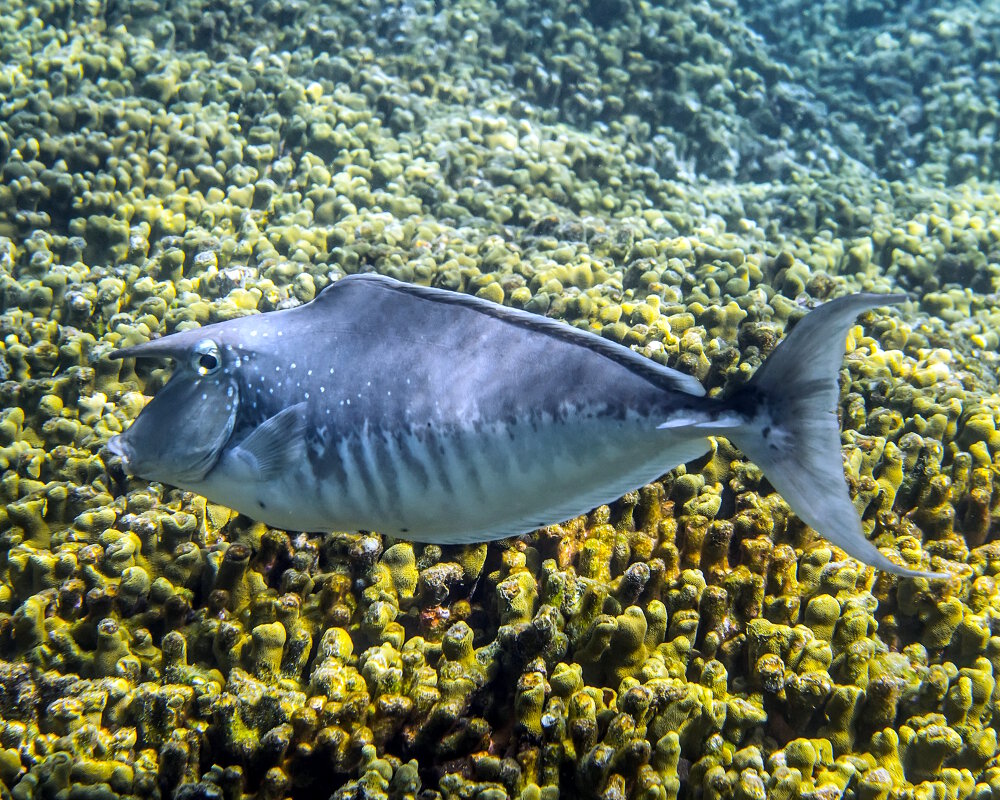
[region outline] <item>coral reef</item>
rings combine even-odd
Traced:
[[[851,126],[819,131],[810,90],[832,103],[821,59],[794,71],[749,7],[597,0],[589,3],[209,3],[187,0],[166,12],[153,4],[2,0],[0,54],[0,798],[478,798],[993,797],[1000,791],[995,720],[1000,647],[998,332],[1000,328],[1000,197],[992,186],[946,180],[996,177],[990,92],[957,115],[930,98],[922,139],[899,138],[892,111],[888,84],[843,96],[859,126],[878,117],[884,140],[838,140]],[[912,566],[952,572],[947,584],[897,579],[850,561],[798,522],[752,464],[721,438],[704,458],[585,516],[500,545],[419,546],[363,531],[324,536],[274,530],[185,492],[127,479],[105,445],[167,380],[168,365],[107,360],[111,349],[218,320],[298,305],[343,275],[368,270],[479,295],[586,328],[699,378],[713,394],[743,383],[808,306],[848,290],[907,291],[912,301],[861,320],[848,339],[840,403],[846,473],[868,536]],[[936,36],[950,69],[989,69],[963,39],[995,35],[937,11],[922,19],[910,42],[881,37],[898,23],[857,1],[840,10],[877,40],[868,62],[892,72]]]
[[[918,173],[926,182],[955,181],[971,178],[997,179],[1000,153],[993,137],[978,134],[996,124],[998,112],[995,89],[999,33],[990,5],[962,2],[935,7],[912,3],[886,4],[864,0],[835,3],[770,0],[765,3],[741,2],[746,22],[765,38],[763,49],[779,54],[796,79],[782,85],[780,109],[791,123],[795,115],[809,127],[821,119],[838,119],[827,131],[838,147],[894,180]],[[777,20],[798,19],[796,26],[776,25]]]

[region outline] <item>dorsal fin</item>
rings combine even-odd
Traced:
[[[535,331],[590,350],[625,367],[635,374],[666,390],[680,392],[697,397],[705,396],[705,389],[695,377],[658,364],[626,347],[603,338],[593,333],[576,328],[567,323],[505,306],[473,296],[442,289],[405,283],[376,273],[366,273],[346,276],[324,289],[314,302],[319,303],[334,300],[337,294],[349,288],[365,288],[396,292],[433,302],[463,307],[519,327]]]

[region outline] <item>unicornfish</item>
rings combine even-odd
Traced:
[[[425,543],[458,544],[512,537],[589,512],[708,452],[710,434],[729,438],[756,464],[802,522],[858,560],[900,576],[937,576],[897,565],[866,539],[844,476],[837,416],[838,380],[847,332],[861,311],[904,299],[893,295],[856,294],[828,301],[802,317],[745,386],[720,399],[709,398],[698,380],[597,335],[554,320],[459,293],[403,283],[367,273],[338,279],[306,305],[183,331],[110,353],[112,358],[166,357],[176,362],[172,376],[127,429],[108,443],[128,474],[190,490],[269,525],[287,530],[318,532],[366,530]]]

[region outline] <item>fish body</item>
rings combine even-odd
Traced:
[[[341,278],[310,303],[293,309],[247,317],[171,335],[112,355],[174,357],[175,374],[127,430],[108,445],[134,475],[191,490],[278,528],[313,531],[370,530],[423,542],[476,542],[516,535],[585,513],[707,452],[709,434],[730,436],[754,458],[797,513],[818,531],[863,560],[904,575],[912,572],[891,562],[864,538],[844,480],[834,404],[846,330],[860,311],[895,298],[862,294],[834,301],[807,315],[778,348],[748,387],[727,400],[709,399],[698,381],[597,336],[548,319],[445,290],[411,286],[376,274]]]

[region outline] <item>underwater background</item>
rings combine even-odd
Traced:
[[[0,0],[0,800],[369,798],[475,800],[582,798],[914,798],[1000,798],[997,735],[1000,661],[998,355],[1000,344],[1000,3],[990,1],[764,0],[653,3],[640,0],[235,1]],[[907,292],[910,301],[863,317],[847,341],[840,408],[847,479],[870,539],[909,566],[953,573],[948,583],[898,578],[851,561],[798,522],[754,465],[721,438],[708,456],[590,515],[492,546],[428,547],[355,532],[323,536],[275,531],[178,489],[121,477],[106,446],[168,378],[170,365],[109,361],[111,350],[184,328],[304,303],[337,277],[367,270],[474,294],[582,326],[698,378],[714,393],[743,383],[808,306],[854,290]]]

